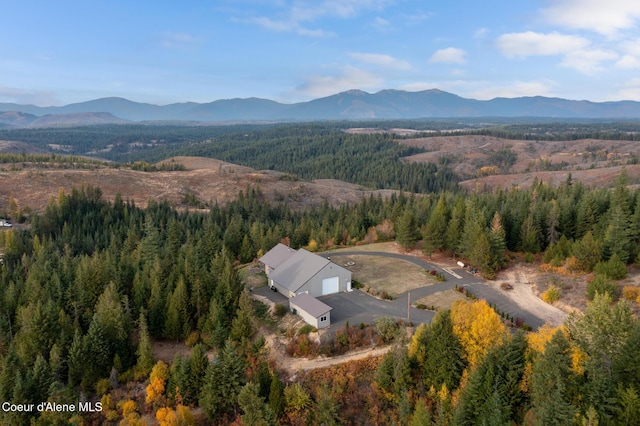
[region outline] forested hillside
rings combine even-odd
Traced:
[[[31,229],[2,231],[3,260],[0,279],[0,399],[14,403],[40,402],[75,403],[81,394],[104,403],[103,413],[83,415],[99,422],[128,418],[131,423],[146,412],[190,418],[190,407],[201,406],[212,423],[230,422],[239,414],[299,424],[308,416],[313,424],[331,424],[327,417],[355,423],[402,423],[428,416],[440,424],[473,424],[477,418],[544,424],[570,424],[577,415],[607,423],[636,424],[640,414],[638,395],[640,326],[625,301],[609,306],[620,294],[616,281],[638,257],[640,232],[640,191],[627,189],[623,174],[613,191],[587,188],[569,179],[557,189],[541,183],[526,191],[516,189],[477,196],[451,192],[415,197],[367,198],[354,205],[335,208],[327,206],[302,212],[266,205],[258,189],[251,189],[224,207],[215,205],[208,214],[177,212],[166,203],[151,202],[145,211],[118,197],[112,204],[102,199],[99,188],[80,188],[51,200],[44,214],[30,217]],[[467,304],[454,306],[449,320],[444,310],[432,326],[419,329],[407,352],[402,345],[378,363],[371,359],[366,375],[340,378],[331,374],[284,385],[268,363],[268,356],[256,334],[256,309],[244,292],[235,264],[250,261],[283,239],[295,247],[322,248],[395,238],[401,245],[412,246],[423,235],[426,253],[441,250],[458,253],[489,277],[506,263],[506,250],[542,254],[550,266],[596,272],[591,289],[592,303],[585,316],[573,316],[563,332],[542,331],[526,338],[501,332],[500,318],[487,306]],[[159,338],[197,343],[188,359],[177,359],[171,368],[158,364],[152,371],[151,340]],[[53,424],[78,413],[2,412],[3,423],[19,425],[38,418],[38,424]],[[138,382],[140,391],[127,391],[123,384]],[[210,363],[203,353],[210,348],[217,362]],[[482,331],[499,331],[499,335],[484,336]],[[444,365],[440,354],[451,354]],[[243,424],[256,424],[246,416]]]

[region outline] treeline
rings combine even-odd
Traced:
[[[381,134],[369,135],[350,135],[338,130],[327,129],[323,131],[313,130],[298,126],[285,129],[280,128],[249,135],[238,135],[214,141],[189,146],[180,150],[175,154],[210,157],[259,169],[277,170],[293,174],[305,179],[338,179],[363,185],[370,188],[401,189],[411,192],[424,193],[456,189],[458,178],[450,169],[432,164],[404,163],[401,158],[423,151],[416,148],[406,147],[394,142],[392,135]]]

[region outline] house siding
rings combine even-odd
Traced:
[[[338,276],[338,292],[345,292],[348,288],[348,284],[351,280],[351,272],[333,263],[329,263],[298,289],[295,294],[298,294],[304,292],[308,292],[310,295],[315,297],[322,296],[322,280]]]
[[[315,317],[298,306],[290,301],[290,308],[292,312],[295,310],[297,315],[303,318],[306,323],[311,325],[319,329],[328,327],[330,324],[330,311],[325,313],[318,317]],[[324,321],[320,320],[324,317]]]

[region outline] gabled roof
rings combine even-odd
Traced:
[[[263,256],[259,260],[264,264],[268,266],[272,269],[275,269],[281,264],[296,253],[297,251],[283,244],[279,243]]]
[[[306,293],[302,293],[290,299],[290,304],[293,304],[313,316],[317,318],[329,312],[332,308],[314,297]]]
[[[320,256],[314,254],[304,249],[300,249],[295,254],[284,261],[271,273],[270,278],[294,293],[315,275],[331,261]]]

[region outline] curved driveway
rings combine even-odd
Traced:
[[[319,253],[322,257],[339,256],[376,256],[390,258],[410,262],[424,269],[437,270],[446,277],[447,281],[410,290],[411,301],[445,290],[454,289],[456,285],[467,288],[476,296],[494,305],[500,310],[516,318],[521,318],[534,329],[538,329],[544,322],[541,318],[522,308],[510,299],[488,285],[480,278],[461,268],[441,268],[414,256],[383,252],[342,251]],[[348,293],[340,293],[321,297],[323,301],[333,308],[331,315],[332,324],[338,324],[348,321],[353,325],[363,322],[369,323],[379,316],[390,316],[398,318],[407,318],[408,292],[404,292],[392,301],[384,301],[374,298],[359,291]],[[434,312],[410,308],[410,320],[415,323],[424,322],[430,322],[434,315]]]

